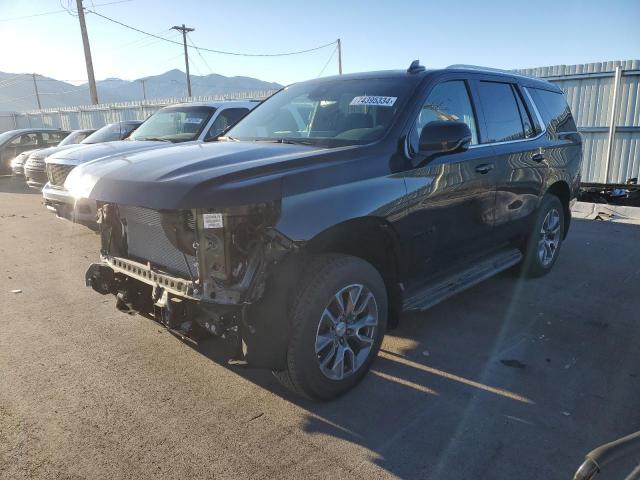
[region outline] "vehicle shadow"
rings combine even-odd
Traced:
[[[369,375],[352,391],[331,402],[314,402],[295,396],[281,386],[269,372],[227,364],[219,341],[206,342],[194,348],[206,357],[306,411],[302,429],[333,455],[337,464],[349,469],[354,458],[362,459],[357,469],[369,478],[388,473],[403,478],[570,478],[586,452],[598,444],[628,433],[626,423],[611,421],[618,415],[629,422],[640,421],[640,416],[630,420],[628,412],[640,391],[638,387],[609,392],[593,385],[599,377],[623,382],[633,366],[633,338],[639,331],[629,332],[629,340],[618,339],[594,346],[593,336],[602,318],[615,318],[626,313],[621,304],[605,303],[584,285],[593,269],[607,264],[607,258],[584,263],[584,245],[591,244],[577,231],[552,273],[542,279],[525,280],[513,272],[505,272],[423,313],[405,314],[398,328],[389,332]],[[608,366],[608,359],[616,356],[624,367],[613,372]],[[593,419],[594,412],[605,410],[611,415]],[[580,221],[575,221],[574,230],[581,230]],[[322,437],[333,438],[329,444]]]
[[[516,288],[507,275],[497,279],[421,314],[405,315],[399,327],[389,333],[369,375],[351,392],[332,402],[322,403],[301,399],[282,387],[270,373],[262,370],[227,365],[217,343],[197,346],[198,351],[244,378],[308,411],[303,427],[304,431],[312,435],[333,437],[364,448],[373,454],[372,462],[379,467],[402,478],[464,478],[448,476],[446,472],[457,451],[454,445],[458,434],[471,426],[470,415],[476,415],[478,401],[486,407],[486,413],[501,409],[519,419],[536,404],[537,396],[531,387],[510,377],[496,382],[492,370],[501,368],[508,377],[514,376],[510,369],[499,363],[496,349],[505,345],[495,339],[506,336],[504,321],[510,316],[511,303],[505,300],[481,321],[466,321],[458,305],[470,306],[476,303],[472,298],[478,296],[491,296],[490,291],[507,289],[512,295]],[[468,333],[462,332],[466,329],[482,331],[474,341]],[[349,462],[348,448],[344,455],[344,464]]]
[[[42,193],[35,189],[28,187],[23,177],[16,177],[9,175],[0,176],[0,193],[21,194],[33,194],[38,195]]]

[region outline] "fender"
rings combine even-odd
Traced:
[[[307,242],[329,228],[347,221],[367,217],[378,217],[390,223],[406,214],[406,188],[403,174],[391,174],[387,175],[364,179],[283,197],[281,205],[281,214],[274,228],[295,242]],[[285,182],[282,190],[287,191],[288,186]]]

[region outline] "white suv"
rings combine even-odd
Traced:
[[[93,201],[75,199],[64,187],[64,183],[69,173],[78,165],[91,161],[134,152],[165,147],[176,143],[187,144],[199,143],[213,140],[243,117],[259,103],[256,101],[218,101],[214,102],[199,102],[171,105],[158,110],[145,121],[125,140],[108,142],[90,145],[84,145],[55,153],[45,159],[48,182],[42,190],[45,206],[60,217],[91,226],[95,223],[96,205]]]

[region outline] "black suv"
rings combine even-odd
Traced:
[[[237,355],[249,364],[272,369],[284,384],[305,396],[327,399],[349,390],[365,375],[379,348],[385,331],[396,324],[403,310],[422,310],[517,263],[528,276],[542,276],[553,267],[570,224],[570,206],[580,183],[581,140],[561,89],[545,81],[471,66],[427,71],[416,62],[406,71],[377,72],[320,79],[287,86],[256,108],[214,144],[177,146],[91,162],[74,169],[65,185],[75,196],[96,199],[102,240],[101,260],[87,270],[86,283],[101,294],[116,294],[118,309],[150,315],[178,335],[199,339],[209,333],[230,339]]]

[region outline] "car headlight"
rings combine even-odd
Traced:
[[[88,198],[97,180],[93,176],[83,173],[81,169],[75,168],[68,175],[64,184],[65,189],[76,199]]]

